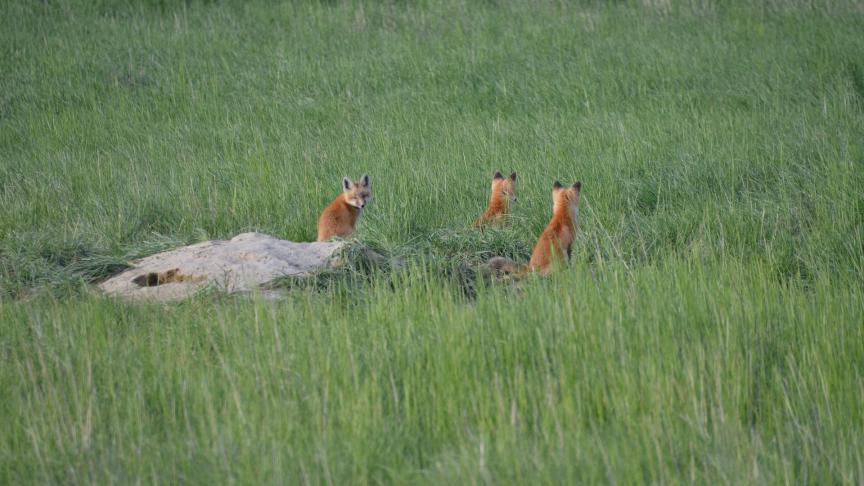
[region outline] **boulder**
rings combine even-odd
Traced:
[[[131,262],[132,267],[99,284],[99,288],[108,295],[137,300],[151,300],[168,301],[186,298],[205,288],[211,288],[228,293],[249,292],[281,276],[307,276],[339,263],[339,255],[345,244],[345,241],[300,243],[283,240],[267,235],[253,232],[240,234],[229,240],[212,240],[156,254]]]

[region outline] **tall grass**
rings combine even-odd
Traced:
[[[56,482],[192,480],[351,482],[552,482],[575,480],[594,482],[856,482],[860,477],[864,413],[860,407],[864,361],[864,299],[859,290],[840,290],[821,280],[808,290],[778,283],[757,263],[647,265],[634,274],[619,265],[557,274],[552,279],[527,282],[516,297],[509,290],[482,288],[472,303],[419,272],[404,276],[397,290],[373,286],[364,300],[349,302],[332,295],[298,293],[286,302],[197,300],[176,306],[127,306],[91,296],[73,302],[42,298],[37,305],[5,306],[1,314],[5,344],[4,389],[13,391],[4,402],[6,478]]]
[[[515,483],[593,482],[860,483],[864,477],[864,328],[864,141],[864,12],[856,2],[769,2],[744,6],[705,2],[427,2],[412,3],[5,2],[0,10],[0,482],[344,482]],[[341,176],[372,175],[373,199],[356,234],[360,240],[407,259],[407,269],[327,276],[315,282],[286,282],[290,297],[280,302],[208,294],[178,305],[129,305],[95,296],[87,283],[119,269],[130,259],[188,242],[257,230],[294,240],[313,240],[318,211],[338,192]],[[496,253],[523,261],[549,215],[552,180],[584,181],[580,233],[571,267],[550,277],[497,285],[476,275],[477,265]],[[484,205],[492,172],[519,171],[519,202],[505,227],[481,233],[467,229]]]

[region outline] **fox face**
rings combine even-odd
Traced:
[[[346,203],[354,207],[360,209],[364,208],[371,198],[371,183],[368,175],[364,174],[359,181],[352,181],[347,177],[343,177],[343,191]]]
[[[492,190],[493,194],[498,194],[501,198],[509,203],[513,203],[517,201],[516,190],[516,181],[517,175],[515,171],[506,179],[500,172],[496,172],[493,177],[492,184]]]
[[[578,210],[580,198],[581,186],[581,181],[575,182],[572,186],[564,187],[560,182],[556,180],[553,185],[553,213],[562,208],[567,208],[574,222],[578,214]]]

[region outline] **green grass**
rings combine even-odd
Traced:
[[[864,11],[858,2],[789,0],[741,5],[724,2],[328,2],[7,2],[0,9],[0,482],[483,483],[861,483],[864,479],[864,60]],[[279,302],[211,294],[173,305],[133,305],[102,298],[88,284],[119,269],[127,260],[181,244],[256,230],[293,240],[313,240],[318,212],[338,192],[341,177],[365,173],[373,179],[373,197],[356,238],[407,260],[407,269],[333,272],[311,282],[285,281],[291,296]],[[480,277],[476,267],[494,254],[524,261],[548,218],[553,180],[583,181],[581,228],[571,265],[549,277],[498,285]],[[481,233],[467,228],[486,203],[490,175],[497,170],[519,172],[519,203],[506,227]]]

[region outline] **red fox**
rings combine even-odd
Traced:
[[[475,221],[474,226],[481,226],[499,221],[507,214],[510,204],[516,201],[516,172],[513,172],[509,177],[505,179],[501,172],[496,172],[493,177],[491,195],[488,207],[480,217]]]
[[[361,211],[369,201],[371,197],[371,186],[369,176],[364,174],[359,181],[353,182],[347,177],[342,178],[343,192],[326,207],[319,218],[317,241],[324,241],[334,237],[347,237],[353,232],[361,215]]]
[[[577,181],[572,186],[564,188],[559,181],[555,181],[553,187],[553,215],[534,247],[530,261],[525,267],[518,268],[513,261],[503,257],[495,257],[489,260],[488,265],[492,271],[500,273],[508,273],[534,271],[538,271],[543,274],[549,273],[556,262],[566,262],[570,256],[573,242],[575,238],[581,188],[581,181]]]

